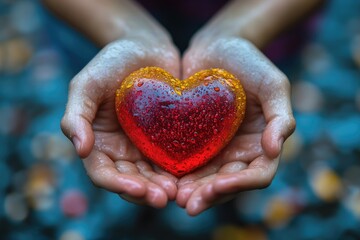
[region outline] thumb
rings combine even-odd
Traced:
[[[201,51],[198,50],[193,47],[190,47],[185,53],[182,60],[182,78],[185,79],[189,78],[191,76],[197,72],[201,70],[209,68],[207,65],[205,60],[201,54]]]
[[[77,81],[76,76],[70,84],[68,102],[65,113],[62,119],[61,124],[61,128],[63,132],[73,143],[79,156],[83,158],[87,157],[90,153],[93,147],[94,143],[94,133],[92,127],[92,123],[97,111],[98,105],[96,101],[91,97],[85,87],[82,86],[80,81]]]
[[[263,92],[262,94],[260,89],[260,99],[263,109],[266,122],[266,127],[263,133],[262,140],[262,144],[267,155],[274,158],[280,154],[284,141],[292,134],[295,129],[296,124],[293,115],[291,107],[290,98],[290,86],[289,82],[285,76],[280,76],[273,89],[263,90],[268,93]]]

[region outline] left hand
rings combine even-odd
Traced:
[[[189,215],[196,215],[215,204],[232,199],[241,191],[263,188],[270,184],[276,172],[279,162],[280,154],[283,143],[295,129],[295,123],[290,104],[290,85],[285,75],[270,62],[256,47],[246,40],[234,37],[223,37],[215,39],[204,35],[199,35],[192,42],[183,59],[183,79],[202,69],[215,68],[222,68],[232,73],[241,81],[247,96],[247,107],[244,121],[232,140],[219,155],[205,166],[181,178],[178,183],[178,191],[176,199],[179,206],[186,208]]]
[[[121,81],[132,72],[140,68],[148,66],[157,66],[162,67],[176,76],[179,74],[179,58],[177,50],[166,37],[162,38],[149,34],[142,36],[127,36],[113,42],[104,47],[84,69],[74,77],[70,84],[68,102],[61,126],[64,133],[75,145],[78,155],[82,158],[87,174],[95,185],[118,194],[124,199],[131,202],[159,208],[165,207],[169,200],[174,200],[177,191],[176,184],[177,178],[151,165],[130,141],[120,126],[116,115],[114,98],[116,89],[120,86]]]

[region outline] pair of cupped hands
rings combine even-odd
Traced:
[[[156,31],[133,31],[106,45],[70,83],[68,103],[61,124],[63,132],[73,143],[78,154],[82,159],[88,175],[96,186],[118,194],[127,201],[159,208],[165,207],[169,201],[175,200],[179,206],[185,208],[189,215],[196,215],[216,204],[232,199],[241,191],[263,188],[270,184],[276,172],[283,143],[294,130],[295,124],[290,103],[290,85],[285,75],[279,70],[250,42],[231,34],[221,34],[216,31],[201,31],[193,37],[189,47],[182,58],[166,32],[160,28]],[[132,72],[145,66],[157,66],[163,68],[178,78],[185,79],[200,70],[212,68],[222,68],[234,74],[241,82],[246,92],[247,102],[245,119],[231,142],[213,159],[203,167],[180,178],[175,177],[149,162],[128,139],[118,122],[114,104],[115,92],[122,80]]]

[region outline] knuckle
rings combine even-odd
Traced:
[[[262,185],[260,185],[259,189],[264,189],[270,186],[271,185],[273,180],[271,179],[268,180],[263,182]]]
[[[100,171],[95,171],[95,174],[94,172],[90,173],[92,172],[87,172],[87,174],[93,185],[98,188],[102,188],[103,186],[102,187],[101,175],[102,177],[101,173],[98,172]]]
[[[119,41],[114,41],[109,43],[105,45],[102,51],[112,51],[117,49],[117,46],[121,40],[117,40]]]
[[[120,39],[120,40],[112,42],[106,45],[103,50],[104,51],[106,56],[113,59],[114,57],[125,56],[130,57],[134,59],[143,59],[146,57],[147,49],[142,43],[124,39]]]
[[[61,120],[60,125],[62,132],[69,138],[71,138],[71,136],[69,128],[70,127],[68,119],[66,115],[64,115]]]
[[[95,112],[97,108],[97,104],[90,98],[89,97],[85,97],[83,100],[83,108],[85,109],[85,113],[87,110],[87,113],[94,113]],[[87,119],[89,121],[91,120],[86,118],[86,116],[83,116],[83,118]],[[85,114],[87,115],[89,114]]]
[[[89,176],[91,182],[93,186],[97,188],[101,188],[100,184],[95,180],[93,179]]]
[[[294,117],[295,116],[290,116],[288,120],[288,127],[290,134],[296,129],[296,121]]]
[[[275,171],[270,170],[272,169],[261,167],[262,171],[261,172],[261,177],[259,177],[259,180],[258,189],[263,189],[269,187],[271,185],[275,175]]]
[[[283,89],[289,90],[290,88],[290,82],[287,76],[279,70],[274,73],[272,77],[273,81],[276,85],[278,88]]]
[[[269,187],[272,183],[274,177],[273,175],[269,175],[265,177],[259,186],[259,189],[263,189]]]
[[[69,91],[72,91],[77,88],[78,84],[78,80],[77,82],[76,77],[74,77],[69,83]]]

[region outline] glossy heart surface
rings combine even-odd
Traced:
[[[245,115],[246,99],[245,93],[239,80],[233,75],[223,69],[215,69],[203,70],[184,80],[179,80],[161,68],[155,67],[147,67],[134,72],[124,79],[116,93],[115,101],[117,117],[124,131],[136,147],[152,162],[174,175],[180,177],[204,165],[223,149],[235,134]]]

